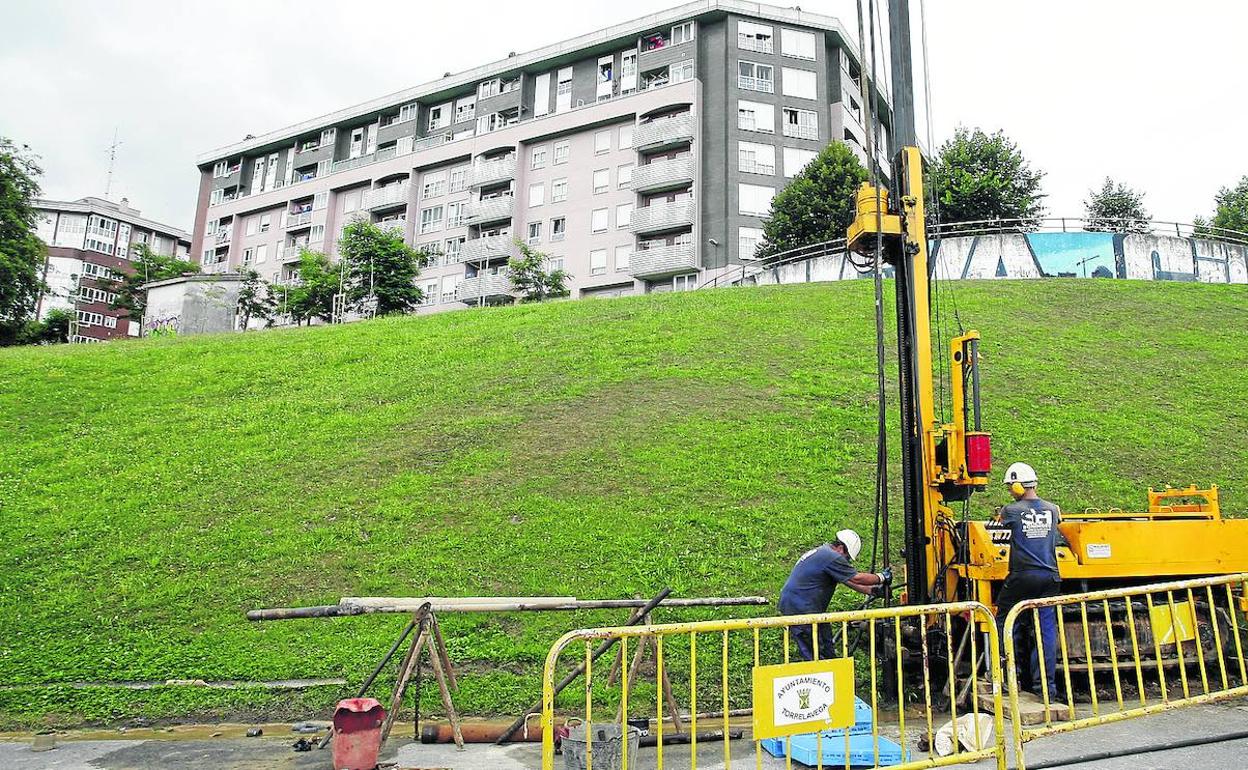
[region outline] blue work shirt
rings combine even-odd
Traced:
[[[793,568],[781,592],[779,604],[780,611],[785,614],[825,613],[837,585],[854,577],[858,572],[850,563],[847,558],[829,544],[825,543],[804,553]]]
[[[1056,526],[1060,520],[1060,509],[1055,505],[1039,498],[1018,500],[1002,508],[1000,516],[1001,524],[1010,531],[1010,549],[1009,566],[1011,572],[1026,571],[1046,571],[1057,575],[1059,570],[1055,551],[1060,535]]]

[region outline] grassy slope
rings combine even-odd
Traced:
[[[866,527],[871,493],[874,392],[870,283],[854,282],[555,304],[256,334],[0,352],[0,516],[0,681],[17,685],[179,678],[252,680],[342,675],[357,683],[402,623],[394,616],[249,624],[241,616],[248,607],[333,603],[341,595],[567,594],[588,597],[646,596],[667,584],[683,595],[776,594],[794,556],[844,520]],[[993,282],[959,287],[960,316],[984,332],[986,412],[999,464],[1024,457],[1040,468],[1063,507],[1140,505],[1148,483],[1219,482],[1230,510],[1248,508],[1246,433],[1248,295],[1242,287],[1120,282]],[[539,663],[553,638],[573,625],[616,623],[618,615],[446,617],[452,656],[469,670],[457,701],[468,713],[513,710],[537,693]],[[179,688],[143,692],[57,687],[0,690],[0,725],[204,713],[227,709],[293,714],[341,696],[330,688],[296,698]]]

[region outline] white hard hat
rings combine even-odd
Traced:
[[[845,545],[850,560],[856,559],[861,549],[862,544],[861,539],[857,533],[850,529],[842,529],[835,534],[838,541]]]
[[[1009,466],[1004,477],[1004,484],[1020,483],[1025,487],[1034,487],[1037,482],[1037,476],[1035,471],[1030,465],[1020,462],[1016,462]]]

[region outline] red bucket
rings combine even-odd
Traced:
[[[333,716],[333,766],[335,770],[372,770],[376,767],[381,745],[381,730],[386,717],[386,711],[380,702],[372,698],[355,698],[339,701]]]

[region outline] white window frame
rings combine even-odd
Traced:
[[[814,100],[818,100],[818,80],[817,75],[814,71],[797,68],[783,67],[781,72],[782,80],[782,94],[786,97]]]
[[[568,163],[570,158],[570,141],[554,142],[553,149],[553,165],[559,165]]]
[[[816,151],[803,148],[783,147],[783,173],[786,178],[793,178],[799,174],[818,154]]]
[[[737,23],[737,45],[739,49],[769,54],[774,52],[774,29],[770,26],[740,19]]]
[[[608,154],[611,150],[611,130],[597,131],[594,136],[594,149],[595,155]]]
[[[783,56],[813,61],[817,59],[818,39],[815,33],[795,29],[781,28],[781,51]]]
[[[693,41],[696,35],[694,21],[688,21],[673,26],[669,40],[671,45],[678,45]]]
[[[818,140],[819,132],[817,111],[785,106],[782,110],[781,117],[783,125],[782,130],[783,135],[787,137],[812,140]],[[792,123],[789,119],[790,114],[796,119]]]
[[[444,214],[444,206],[440,204],[435,206],[420,209],[419,234],[424,234],[441,231],[443,228]]]
[[[615,223],[616,229],[626,229],[631,223],[631,219],[635,204],[631,202],[616,205],[616,221]]]
[[[591,215],[591,234],[606,233],[609,228],[609,208],[600,208],[592,210]]]
[[[592,173],[592,191],[594,195],[604,194],[609,192],[611,188],[610,181],[610,168],[604,168],[602,169],[595,169]]]
[[[633,173],[636,165],[632,163],[618,165],[616,174],[617,178],[617,189],[627,189],[631,188],[631,182]]]
[[[454,123],[460,123],[475,120],[476,100],[476,96],[471,96],[459,99],[454,102]]]
[[[530,245],[536,245],[541,242],[542,234],[542,229],[543,223],[541,219],[536,221],[529,222],[527,226],[527,233],[526,242]]]
[[[531,148],[530,165],[530,169],[533,170],[541,169],[546,167],[549,153],[549,147],[544,145]]]
[[[422,199],[438,197],[446,194],[447,188],[448,174],[446,169],[427,173],[422,178]]]
[[[551,186],[551,203],[566,202],[568,195],[568,182],[567,178],[560,178],[552,181]]]
[[[775,134],[775,105],[744,100],[738,100],[738,129],[770,134]],[[761,119],[765,114],[765,120]]]
[[[758,185],[738,183],[738,213],[743,216],[766,217],[770,209],[771,202],[774,198],[776,191],[775,186]],[[755,209],[760,207],[754,205],[753,198],[757,197],[762,198],[761,191],[767,191],[767,205],[763,207],[761,211]]]
[[[617,245],[614,250],[615,272],[626,272],[630,269],[631,263],[631,254],[635,247],[632,245]]]
[[[762,93],[774,93],[775,69],[773,65],[745,60],[738,60],[738,89],[754,91]],[[762,77],[763,70],[769,74],[767,78]]]
[[[471,169],[471,165],[465,165],[452,168],[448,170],[448,193],[460,192],[468,188],[468,181],[469,173]]]
[[[603,275],[607,272],[607,249],[594,249],[589,252],[590,272],[590,276]]]
[[[738,166],[741,173],[747,173],[774,176],[776,169],[775,145],[743,141],[738,141]]]
[[[619,126],[618,131],[618,149],[622,150],[633,148],[633,135],[635,124],[630,122]]]
[[[528,207],[532,208],[541,206],[545,204],[545,194],[546,186],[544,182],[529,184],[528,195]]]
[[[552,242],[561,241],[566,237],[567,229],[566,217],[556,217],[551,220],[550,239]]]
[[[738,259],[745,261],[756,259],[754,255],[763,238],[764,232],[762,228],[743,226],[738,226]]]

